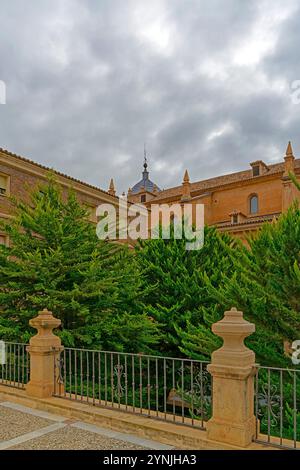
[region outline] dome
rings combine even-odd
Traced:
[[[161,191],[160,190],[156,184],[152,182],[149,178],[148,166],[146,157],[145,156],[144,166],[144,170],[142,173],[142,179],[132,187],[131,192],[132,194],[136,194],[143,190],[147,192],[154,192],[154,188],[158,191]]]

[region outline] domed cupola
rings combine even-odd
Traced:
[[[144,162],[143,166],[142,179],[135,184],[131,189],[130,192],[130,196],[131,198],[139,194],[141,197],[140,202],[145,202],[150,198],[145,194],[150,192],[149,196],[155,196],[160,190],[158,186],[153,182],[149,179],[148,162],[147,160],[146,149],[144,149]]]

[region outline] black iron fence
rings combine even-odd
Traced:
[[[184,424],[204,429],[206,421],[211,417],[211,382],[210,375],[207,370],[207,363],[195,360],[138,354],[134,354],[106,351],[67,348],[55,358],[55,390],[54,395],[91,404],[97,406],[116,409],[176,423]]]
[[[263,367],[258,366],[255,379],[255,403],[256,425],[256,441],[284,448],[300,449],[300,369],[287,369]]]
[[[212,413],[212,388],[211,377],[207,370],[207,362],[181,358],[82,349],[66,348],[61,352],[54,353],[54,396],[102,407],[138,414],[152,418],[190,426],[204,430],[206,424]],[[289,449],[300,449],[300,369],[265,368],[258,365],[255,376],[255,390],[256,442]],[[30,365],[25,343],[4,342],[4,353],[0,347],[0,384],[23,389],[29,380]]]
[[[21,343],[5,342],[1,342],[0,349],[0,384],[13,387],[18,388],[24,389],[26,384],[29,380],[29,355],[26,349],[26,344]]]

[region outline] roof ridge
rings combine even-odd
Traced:
[[[242,176],[245,175],[245,179],[241,179],[240,181],[250,180],[252,177],[252,169],[250,168],[245,170],[241,170],[237,172],[228,173],[223,175],[211,177],[206,179],[191,182],[191,191],[200,190],[199,186],[202,184],[203,186],[202,190],[208,190],[206,189],[222,186],[228,184],[234,183],[239,181],[238,176]],[[161,191],[157,199],[162,199],[176,195],[177,195],[176,191],[181,192],[183,187],[180,185],[176,185],[178,186],[171,187]],[[272,163],[267,165],[269,171],[259,176],[267,176],[270,174],[275,174],[274,170],[278,168],[278,172],[283,171],[284,162],[282,161],[280,162]],[[204,186],[211,182],[215,182],[216,183],[210,186]],[[295,161],[299,164],[300,160],[298,157]],[[228,178],[232,178],[236,176],[237,179],[228,180]],[[222,183],[219,183],[219,181],[226,180]],[[247,174],[250,177],[246,178]]]
[[[113,196],[106,191],[96,186],[78,179],[74,177],[70,176],[59,171],[41,164],[30,159],[19,155],[0,147],[0,153],[3,153],[9,156],[11,156],[23,161],[34,165],[45,170],[54,172],[56,174],[63,177],[71,180],[78,183],[83,184],[83,185],[99,191],[112,197],[118,198],[118,196]]]

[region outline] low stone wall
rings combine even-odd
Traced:
[[[36,409],[49,412],[66,417],[76,419],[118,431],[137,435],[146,438],[152,439],[162,443],[171,445],[183,450],[271,450],[275,449],[270,446],[252,443],[245,448],[209,440],[206,431],[191,428],[186,426],[153,420],[149,418],[118,411],[102,408],[54,397],[46,398],[29,397],[24,390],[16,389],[0,385],[0,401],[8,401],[16,403]]]

